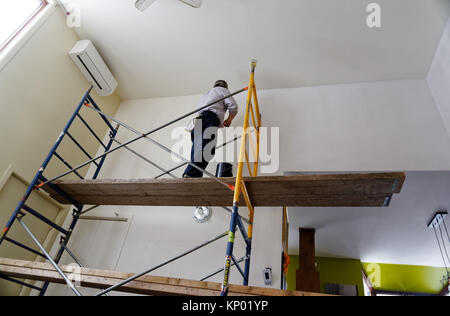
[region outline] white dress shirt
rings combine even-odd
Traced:
[[[228,110],[231,115],[236,115],[238,112],[238,105],[233,97],[229,97],[223,101],[217,103],[213,105],[208,108],[202,110],[200,113],[208,110],[214,112],[218,117],[222,126],[225,118],[225,114]],[[199,108],[215,101],[223,98],[231,94],[229,90],[225,88],[221,87],[215,87],[202,97],[199,104]]]

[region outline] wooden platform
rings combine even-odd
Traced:
[[[115,291],[146,295],[195,296],[220,296],[221,284],[213,282],[203,282],[164,277],[148,276],[144,276],[118,289]],[[0,274],[15,278],[22,279],[40,281],[47,281],[53,283],[66,284],[62,278],[50,264],[43,263],[0,258]],[[80,276],[76,279],[82,287],[100,289],[104,289],[123,281],[135,274],[112,271],[89,269],[79,269]],[[230,285],[229,290],[229,296],[324,296],[321,294],[293,291],[284,291],[268,288],[248,287],[237,285]],[[70,274],[74,273],[74,267],[61,266],[63,272]]]
[[[244,178],[253,206],[258,207],[278,207],[282,206],[293,207],[387,207],[394,193],[400,193],[405,177],[405,173],[371,173],[367,174],[331,174],[284,176]],[[89,205],[123,205],[158,206],[232,206],[233,198],[233,192],[211,178],[200,178],[198,179],[118,180],[55,181],[56,185],[79,203]],[[64,198],[56,193],[47,185],[42,188],[49,193],[54,199],[63,204],[70,204]],[[224,182],[234,185],[235,178],[225,178]],[[240,205],[245,207],[245,201],[242,197]]]

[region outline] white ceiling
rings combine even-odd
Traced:
[[[119,81],[119,94],[125,99],[201,94],[210,87],[212,82],[219,78],[229,80],[234,87],[240,87],[248,80],[249,64],[253,56],[259,59],[257,82],[259,89],[282,88],[315,85],[401,79],[424,78],[430,66],[450,10],[450,0],[377,0],[382,6],[382,29],[369,29],[366,25],[366,5],[374,1],[361,0],[204,0],[201,8],[194,9],[176,0],[158,0],[143,14],[134,8],[134,0],[69,0],[80,4],[82,11],[82,26],[78,31],[82,39],[92,39]]]
[[[408,172],[402,192],[393,198],[390,207],[386,208],[289,208],[290,229],[289,246],[289,254],[299,254],[299,237],[298,228],[316,228],[316,252],[317,256],[351,258],[360,259],[364,262],[435,266],[442,267],[443,263],[433,229],[428,229],[427,224],[438,209],[450,209],[450,172]],[[450,222],[448,217],[445,221],[450,228]]]

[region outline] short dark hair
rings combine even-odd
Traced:
[[[222,87],[228,89],[228,83],[224,80],[217,80],[214,85],[214,89],[216,87]]]

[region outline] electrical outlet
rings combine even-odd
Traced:
[[[266,267],[263,271],[263,277],[265,285],[272,285],[272,268],[270,267]]]

